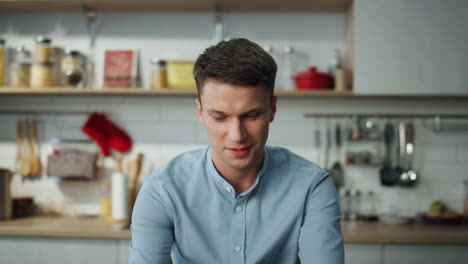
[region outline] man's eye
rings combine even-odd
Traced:
[[[214,117],[212,118],[216,121],[221,121],[225,120],[225,117]]]
[[[248,119],[256,119],[261,115],[258,113],[254,113],[256,114],[250,114],[246,116]]]

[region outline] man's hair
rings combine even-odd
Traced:
[[[275,79],[277,70],[277,66],[271,55],[267,53],[264,49],[257,44],[249,40],[242,38],[237,38],[226,41],[222,41],[215,45],[208,48],[198,57],[194,67],[193,73],[196,83],[199,98],[201,95],[203,86],[208,79],[213,79],[220,82],[234,85],[249,86],[263,86],[271,96],[273,96]]]

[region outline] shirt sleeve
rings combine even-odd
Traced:
[[[173,227],[173,222],[160,194],[152,182],[145,182],[142,187],[139,193],[133,210],[131,227],[132,237],[130,245],[130,251],[129,264],[166,264],[171,263],[171,259],[170,254],[174,238]]]
[[[344,256],[343,237],[341,231],[340,220],[341,216],[336,188],[331,178],[327,173],[324,173],[317,184],[313,185],[309,191],[307,197],[303,223],[300,231],[299,242],[299,258],[303,264],[315,263],[328,264],[344,264]]]

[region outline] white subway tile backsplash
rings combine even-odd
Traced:
[[[456,162],[460,164],[464,164],[468,166],[468,144],[457,144],[456,149],[456,159],[455,157]],[[466,170],[465,172],[465,176],[468,180],[468,170]]]

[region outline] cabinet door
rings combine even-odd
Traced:
[[[468,58],[468,36],[467,32],[468,18],[466,14],[468,9],[468,0],[391,0],[355,0],[355,25],[355,92],[361,94],[468,94],[468,69],[466,65]]]
[[[119,262],[120,264],[124,264],[129,263],[130,247],[130,240],[120,240],[119,243]]]
[[[355,244],[345,243],[345,264],[381,264],[382,250],[382,245],[378,244]]]
[[[74,239],[56,238],[33,238],[11,237],[0,237],[0,263],[16,263],[27,264],[48,263],[73,264],[92,263],[113,264],[117,263],[118,251],[117,240]]]
[[[468,246],[444,245],[384,245],[383,252],[383,264],[396,264],[394,263],[403,264],[446,264],[467,263],[468,257]]]

